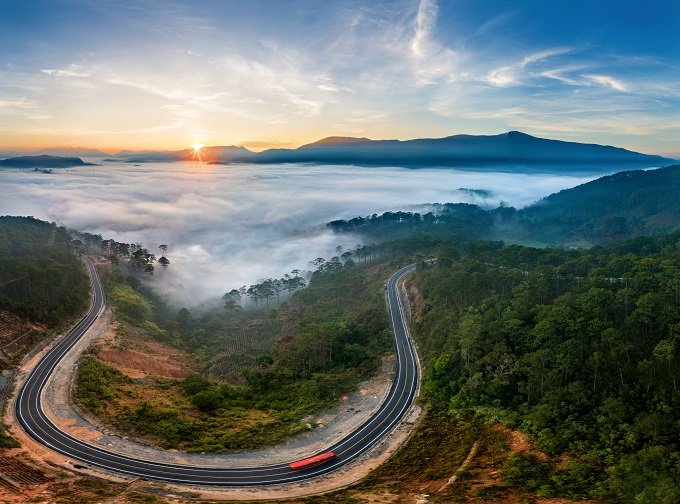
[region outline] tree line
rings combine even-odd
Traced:
[[[142,243],[127,243],[121,242],[111,239],[105,239],[99,234],[94,234],[72,230],[70,232],[74,239],[74,244],[80,253],[84,253],[88,250],[95,253],[102,255],[113,264],[119,264],[122,260],[134,271],[152,274],[155,270],[154,262],[160,264],[162,268],[166,268],[171,264],[166,255],[168,248],[168,244],[162,244],[157,247],[162,254],[158,257],[148,249],[144,247]]]

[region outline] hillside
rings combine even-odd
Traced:
[[[40,155],[36,156],[21,156],[0,160],[0,167],[25,168],[65,168],[92,165],[85,162],[81,159],[77,157],[66,157],[46,155]]]
[[[1,216],[0,221],[0,309],[5,309],[26,319],[54,326],[61,324],[84,309],[88,302],[89,280],[73,249],[72,241],[66,229],[31,217],[17,217]]]
[[[510,457],[502,469],[505,482],[545,497],[602,498],[607,502],[676,502],[680,492],[678,467],[680,400],[676,382],[680,365],[678,349],[680,309],[677,287],[680,276],[680,237],[677,233],[580,250],[540,249],[480,242],[458,248],[462,259],[421,265],[411,285],[421,298],[413,330],[422,356],[427,362],[423,391],[432,404],[441,404],[458,419],[467,412],[522,429],[547,456],[526,455]]]
[[[516,217],[523,228],[524,236],[552,241],[586,240],[591,242],[606,241],[644,234],[673,231],[680,225],[680,201],[677,196],[680,190],[680,165],[673,165],[661,169],[628,171],[606,176],[582,185],[553,194],[518,212]]]
[[[493,210],[486,210],[476,205],[459,203],[430,204],[420,213],[398,211],[369,216],[334,220],[326,225],[337,232],[348,232],[360,235],[369,242],[384,241],[422,234],[436,236],[455,234],[469,238],[502,240],[515,243],[585,245],[609,242],[644,235],[676,231],[680,223],[680,201],[677,197],[680,187],[680,164],[659,169],[627,171],[604,177],[548,196],[530,206],[520,210],[510,207],[500,207]]]
[[[64,325],[87,306],[89,294],[89,280],[73,249],[71,239],[65,229],[49,223],[28,217],[16,217],[0,216],[0,372],[0,408],[12,375],[5,372],[18,364],[27,352]],[[0,424],[0,448],[17,446],[16,442],[5,434],[4,425]],[[0,453],[0,468],[5,469],[7,462]]]

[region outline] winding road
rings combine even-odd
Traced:
[[[418,361],[409,335],[407,321],[398,296],[399,282],[416,267],[412,264],[392,273],[386,285],[387,304],[393,331],[397,356],[396,374],[389,392],[383,403],[374,415],[343,439],[324,450],[334,452],[337,457],[323,465],[300,471],[294,471],[286,464],[267,465],[258,467],[226,468],[203,467],[160,463],[137,459],[117,454],[89,444],[62,431],[50,421],[42,408],[41,393],[57,364],[86,332],[105,308],[105,299],[102,286],[92,262],[87,257],[84,261],[90,276],[93,295],[93,301],[87,314],[37,364],[20,390],[16,402],[16,418],[26,432],[37,441],[53,450],[89,465],[138,478],[204,486],[241,487],[287,483],[304,480],[330,472],[350,462],[372,447],[397,425],[411,405],[418,390]]]

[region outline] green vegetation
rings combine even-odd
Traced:
[[[53,332],[49,328],[63,327],[68,320],[83,310],[87,304],[89,289],[89,281],[82,265],[74,251],[74,245],[66,229],[34,218],[1,216],[0,221],[0,311],[0,369],[7,369],[17,364],[30,349]],[[14,448],[20,446],[0,424],[0,448]]]
[[[117,389],[122,385],[129,383],[130,379],[125,376],[121,371],[114,367],[107,365],[90,355],[83,355],[79,362],[75,395],[76,399],[84,406],[95,413],[101,412],[104,402],[114,400],[119,394]]]
[[[368,237],[372,240],[393,240],[417,234],[440,235],[450,235],[454,234],[471,238],[488,236],[492,232],[493,222],[493,215],[476,205],[459,203],[429,204],[431,210],[425,214],[399,211],[395,212],[386,212],[380,215],[375,214],[365,217],[356,217],[349,220],[337,220],[329,222],[327,226],[337,232],[351,232],[360,234]]]
[[[276,442],[305,428],[312,415],[371,374],[391,346],[380,286],[390,272],[407,262],[437,256],[437,262],[421,262],[409,285],[414,295],[415,333],[426,368],[422,390],[428,415],[406,447],[355,489],[307,502],[355,502],[356,491],[444,482],[455,472],[474,441],[480,442],[480,453],[456,484],[431,501],[447,502],[468,496],[494,500],[504,496],[594,498],[615,502],[680,502],[680,233],[613,243],[612,241],[656,230],[675,230],[680,210],[674,188],[680,188],[680,167],[622,173],[547,197],[542,203],[521,211],[503,207],[488,211],[472,205],[434,205],[429,213],[392,212],[328,224],[334,231],[355,233],[372,242],[327,260],[317,258],[307,287],[299,272],[227,292],[223,306],[190,310],[171,308],[127,272],[151,272],[155,256],[139,244],[128,245],[81,234],[82,243],[99,247],[115,261],[128,260],[105,277],[108,298],[115,307],[122,334],[129,331],[185,349],[197,357],[203,372],[178,380],[154,378],[132,379],[90,355],[81,360],[77,397],[83,405],[122,431],[149,439],[161,445],[198,452],[251,448]],[[539,242],[610,243],[588,249],[534,248],[476,239],[500,237]],[[532,448],[503,453],[504,439],[496,430],[499,423],[530,435]],[[472,484],[486,464],[502,476],[502,481]],[[61,229],[49,224],[53,239],[35,242],[70,246]],[[0,285],[0,302],[5,288],[22,280],[8,277],[10,283]],[[21,254],[31,259],[30,239]],[[0,243],[7,251],[14,239]]]
[[[225,306],[192,312],[185,308],[174,311],[132,276],[126,276],[117,267],[103,278],[108,298],[116,310],[120,332],[134,332],[185,349],[198,358],[205,372],[201,375],[191,373],[184,380],[152,379],[134,380],[91,356],[83,356],[79,370],[77,397],[82,405],[121,431],[148,439],[164,446],[193,451],[213,451],[252,448],[274,443],[310,427],[312,414],[336,403],[340,397],[374,372],[384,354],[391,350],[391,339],[382,301],[382,285],[391,268],[384,265],[356,264],[346,254],[344,260],[316,260],[317,269],[305,289],[286,292],[285,285],[301,284],[296,274],[281,280],[281,292],[276,290],[277,281],[269,280],[245,290],[251,302],[243,308],[235,302],[235,294],[225,297]],[[237,376],[224,370],[225,359],[234,355],[234,350],[243,352]],[[264,337],[260,344],[241,341],[244,334],[254,340],[259,330]]]
[[[454,418],[444,409],[433,403],[430,410],[409,441],[405,449],[398,452],[385,464],[374,471],[361,483],[360,488],[368,488],[380,484],[395,485],[402,481],[421,481],[446,480],[453,475],[466,457],[471,445],[482,436],[488,437],[490,433],[488,427],[473,415],[464,415]]]
[[[593,498],[608,502],[678,502],[680,495],[680,394],[677,389],[680,366],[680,234],[638,239],[583,250],[506,246],[499,242],[460,240],[442,233],[437,237],[415,234],[396,242],[395,250],[408,251],[407,242],[423,253],[429,250],[438,257],[437,263],[421,263],[411,283],[416,320],[413,331],[426,364],[423,391],[428,414],[407,446],[354,489],[308,500],[312,503],[361,501],[361,491],[405,494],[436,480],[435,490],[458,468],[473,440],[481,440],[480,451],[468,470],[459,475],[460,483],[430,497],[432,502],[449,502],[467,498],[501,499],[511,495],[519,500],[540,497]],[[503,452],[491,426],[499,422],[528,433],[537,451]],[[485,465],[502,476],[502,484],[479,483]],[[383,244],[369,246],[378,254]]]
[[[0,448],[16,448],[21,446],[19,442],[17,441],[7,433],[5,426],[0,424]]]
[[[472,243],[459,250],[463,257],[460,261],[441,260],[435,265],[420,266],[415,281],[423,300],[415,331],[429,364],[423,388],[430,400],[446,403],[452,412],[470,411],[490,420],[500,420],[530,434],[540,449],[554,456],[566,450],[580,456],[569,465],[557,467],[523,456],[511,457],[503,471],[507,482],[547,496],[604,497],[626,501],[639,501],[676,502],[680,494],[680,431],[680,395],[677,385],[680,355],[680,235],[646,238],[585,250],[539,249],[488,242]]]
[[[89,288],[89,281],[82,265],[74,252],[72,240],[65,228],[29,217],[14,217],[2,216],[0,220],[0,307],[29,320],[48,324],[52,326],[62,324],[68,319],[84,309],[87,304]]]
[[[124,264],[128,270],[133,273],[146,273],[152,275],[155,270],[154,262],[158,261],[162,268],[167,268],[170,264],[170,260],[163,255],[158,258],[140,243],[134,243],[130,244],[116,241],[112,239],[105,239],[101,236],[75,230],[69,230],[70,234],[74,237],[74,243],[80,252],[87,250],[94,254],[101,254],[114,264]],[[157,247],[164,255],[167,251],[168,247],[166,244],[162,244]]]
[[[454,234],[470,239],[498,239],[514,242],[553,244],[565,243],[583,245],[605,243],[653,233],[677,231],[680,220],[680,200],[676,197],[680,190],[680,164],[653,170],[638,170],[622,172],[553,194],[530,206],[520,210],[511,207],[501,206],[495,209],[485,209],[471,204],[431,204],[426,213],[400,212],[386,212],[382,214],[329,222],[328,227],[338,232],[349,232],[361,235],[371,241],[391,240],[426,233],[432,236],[444,236]]]
[[[141,295],[133,289],[130,285],[122,283],[115,283],[107,292],[107,300],[116,307],[117,315],[122,318],[132,323],[144,323],[149,319],[153,305]]]
[[[518,212],[517,216],[525,229],[523,236],[534,240],[541,239],[547,242],[567,242],[582,241],[598,243],[622,239],[657,232],[671,232],[677,230],[680,219],[680,201],[677,197],[680,187],[680,164],[659,169],[626,171],[603,177],[572,189],[567,189],[551,195],[534,205]]]

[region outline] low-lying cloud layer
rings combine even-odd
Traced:
[[[425,203],[464,202],[495,206],[503,201],[518,208],[558,190],[585,182],[595,176],[466,172],[438,169],[367,168],[346,166],[216,166],[186,163],[132,165],[108,163],[102,166],[63,170],[47,174],[15,170],[0,170],[0,214],[30,215],[124,242],[142,242],[151,250],[161,243],[169,244],[170,269],[157,271],[152,281],[157,288],[182,303],[193,304],[219,296],[227,290],[272,276],[278,277],[294,268],[306,268],[309,261],[317,257],[332,257],[338,244],[348,249],[359,243],[354,237],[330,233],[323,225],[330,220],[395,210],[413,209]]]

